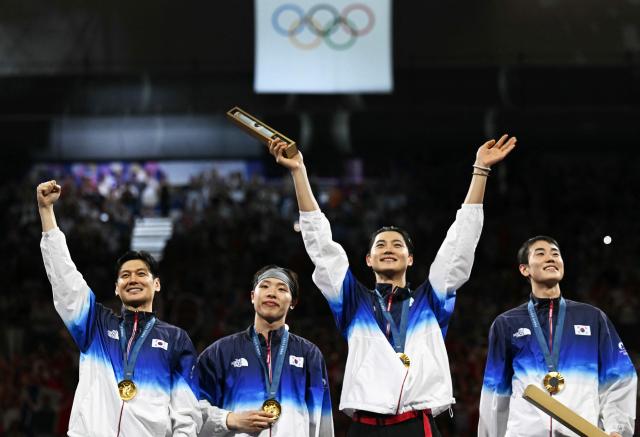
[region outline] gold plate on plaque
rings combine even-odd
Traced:
[[[269,145],[269,141],[278,139],[288,144],[288,147],[284,150],[283,155],[287,158],[291,158],[297,154],[298,150],[295,142],[256,118],[250,114],[238,107],[235,107],[226,112],[227,117],[238,126],[251,135],[267,145]]]

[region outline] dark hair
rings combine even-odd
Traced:
[[[518,251],[517,255],[518,263],[519,265],[523,264],[527,265],[529,256],[530,247],[538,241],[545,241],[555,246],[560,249],[558,242],[552,237],[541,235],[540,235],[530,238],[523,243]]]
[[[290,269],[281,267],[274,264],[270,264],[263,267],[256,272],[253,277],[253,289],[257,285],[258,279],[262,274],[268,270],[273,269],[279,270],[287,276],[290,280],[291,285],[290,290],[292,297],[293,302],[297,303],[298,299],[299,287],[298,275],[294,271]]]
[[[368,248],[367,252],[370,252],[371,248],[373,245],[378,234],[385,232],[396,232],[400,234],[403,238],[408,250],[409,255],[413,255],[414,248],[413,243],[409,234],[405,229],[395,226],[384,226],[377,230],[371,234]]]
[[[144,262],[147,266],[149,270],[153,277],[159,277],[159,265],[155,258],[147,251],[126,251],[116,262],[116,277],[118,276],[123,264],[129,261],[134,260],[140,260]]]

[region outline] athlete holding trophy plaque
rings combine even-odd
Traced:
[[[294,183],[300,214],[300,226],[306,250],[315,266],[313,280],[328,302],[338,328],[347,340],[349,348],[339,408],[353,419],[348,436],[439,436],[433,416],[447,410],[454,401],[448,360],[444,339],[453,310],[457,291],[469,278],[476,246],[482,229],[484,192],[491,167],[504,159],[516,147],[516,138],[504,135],[497,141],[491,139],[478,148],[470,172],[472,177],[467,195],[431,266],[428,279],[413,290],[406,281],[407,270],[413,263],[413,246],[408,233],[403,229],[393,226],[384,227],[372,233],[365,261],[372,271],[376,284],[373,290],[360,283],[351,272],[347,255],[341,245],[334,241],[328,219],[321,210],[312,191],[301,152],[289,159],[284,154],[288,144],[275,138],[270,142],[269,149],[276,162],[289,170]]]
[[[479,437],[538,437],[575,435],[568,427],[548,416],[557,417],[536,390],[529,389],[533,396],[525,393],[525,387],[531,385],[545,391],[585,420],[605,430],[608,435],[618,437],[631,437],[634,431],[637,381],[636,372],[622,342],[608,317],[598,308],[564,298],[560,290],[560,282],[564,275],[564,264],[558,243],[549,236],[536,236],[525,241],[518,252],[519,271],[530,283],[531,293],[527,302],[498,316],[492,325],[489,336],[489,347],[480,404]]]

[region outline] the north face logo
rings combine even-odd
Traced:
[[[530,329],[526,328],[519,328],[513,335],[513,337],[518,338],[529,335],[531,335],[531,333]]]
[[[231,364],[232,366],[237,368],[244,367],[248,367],[248,362],[246,358],[242,357],[243,358],[238,358],[232,361]]]

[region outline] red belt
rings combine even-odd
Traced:
[[[428,409],[418,411],[414,410],[408,411],[404,413],[396,415],[386,415],[368,412],[366,411],[357,411],[352,415],[352,420],[359,423],[375,426],[387,426],[400,423],[423,416],[423,421],[425,434],[425,437],[432,437],[429,416],[432,410]]]

